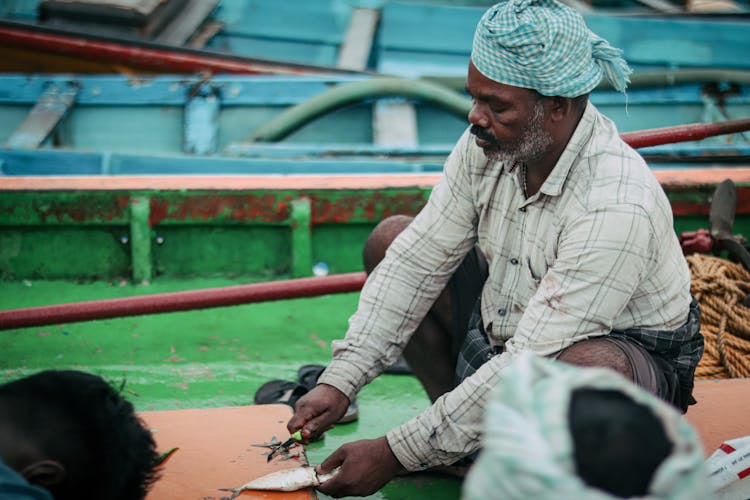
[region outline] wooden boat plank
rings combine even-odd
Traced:
[[[187,3],[158,34],[154,39],[155,42],[170,45],[183,45],[189,40],[217,7],[220,0],[188,0]]]
[[[127,40],[151,39],[158,35],[186,6],[189,0],[129,0],[86,2],[63,0],[44,0],[38,3],[39,18],[41,25],[89,34],[99,34],[107,36],[120,36]]]
[[[179,177],[166,175],[122,176],[110,176],[103,178],[96,176],[12,176],[0,178],[0,191],[48,191],[77,189],[94,191],[139,190],[149,189],[164,190],[289,190],[323,189],[327,190],[358,189],[370,190],[407,188],[411,187],[430,188],[439,180],[441,173],[421,174],[365,175],[328,175],[321,177],[305,175],[268,176],[226,175],[202,175]],[[739,185],[750,186],[750,166],[742,168],[717,168],[696,170],[658,170],[653,173],[663,186],[677,188],[681,187],[714,186],[729,177]]]
[[[409,148],[418,148],[418,141],[417,113],[413,104],[408,102],[388,101],[379,101],[374,105],[373,114],[373,125],[374,145],[390,148],[398,147]]]
[[[3,237],[14,245],[4,245],[2,273],[19,278],[66,279],[80,273],[88,278],[129,276],[138,280],[165,279],[181,275],[232,274],[240,277],[310,275],[314,262],[326,262],[332,274],[361,270],[361,245],[372,227],[383,218],[394,214],[416,214],[425,203],[440,174],[346,175],[211,176],[174,176],[12,177],[0,178],[0,224],[3,228]],[[750,168],[696,170],[692,173],[656,170],[673,208],[676,234],[707,227],[710,197],[717,183],[731,177],[737,185],[738,201],[734,232],[750,234]],[[292,208],[305,199],[310,203],[310,209],[296,214]],[[146,208],[143,214],[136,213],[139,206]],[[305,240],[298,238],[308,228]]]
[[[340,48],[336,66],[343,69],[349,69],[361,71],[366,70],[379,18],[379,10],[370,8],[354,8],[349,23],[344,40]]]
[[[5,143],[6,148],[29,149],[37,148],[53,133],[72,107],[78,92],[77,85],[54,85],[46,88],[22,123],[10,136]]]

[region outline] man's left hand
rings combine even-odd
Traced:
[[[320,492],[333,497],[352,496],[366,496],[376,492],[394,477],[398,473],[404,469],[393,453],[385,437],[371,440],[361,440],[346,444],[337,449],[324,461],[316,469],[321,473],[326,473],[340,466],[339,472],[331,479],[323,483],[317,488]]]

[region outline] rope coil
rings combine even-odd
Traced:
[[[696,370],[695,379],[735,378],[750,377],[750,309],[743,304],[750,291],[750,273],[739,264],[720,258],[696,253],[686,258],[691,271],[691,291],[698,301],[701,309],[701,331],[705,340],[705,351]]]

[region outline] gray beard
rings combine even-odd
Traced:
[[[528,124],[523,131],[520,141],[514,144],[509,145],[501,150],[494,150],[486,153],[488,159],[493,162],[497,161],[510,163],[515,162],[530,163],[542,156],[553,142],[552,136],[544,130],[543,126],[544,112],[541,101],[534,106],[534,114]]]

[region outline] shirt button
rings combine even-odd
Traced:
[[[512,258],[511,257],[510,262],[513,265],[517,265],[519,263],[518,259],[514,258]]]
[[[526,212],[526,207],[521,207],[519,210],[522,212]]]
[[[507,312],[506,309],[502,308],[497,311],[498,313],[498,315],[502,316],[506,315]]]

